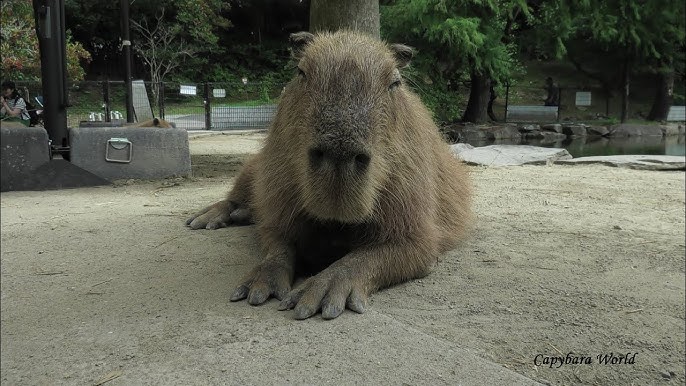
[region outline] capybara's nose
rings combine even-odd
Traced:
[[[355,171],[362,172],[366,170],[371,160],[370,155],[364,151],[354,151],[341,147],[328,147],[318,146],[310,149],[308,153],[310,166],[315,169],[321,168],[326,162],[333,166],[340,167],[350,165],[354,165]]]

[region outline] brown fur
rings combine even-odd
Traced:
[[[139,123],[128,125],[126,126],[128,127],[148,127],[169,128],[173,128],[174,126],[169,122],[163,119],[155,118],[148,120]]]
[[[300,74],[287,85],[262,151],[246,163],[227,199],[204,209],[186,222],[192,228],[216,228],[236,223],[255,222],[265,257],[264,261],[249,273],[233,293],[231,300],[247,299],[250,304],[261,304],[271,296],[282,300],[279,309],[295,309],[296,318],[304,319],[321,310],[323,318],[336,318],[346,307],[362,313],[368,296],[379,289],[427,275],[440,255],[453,248],[463,235],[471,216],[471,187],[466,170],[452,154],[433,121],[430,113],[417,96],[401,84],[398,69],[408,62],[412,50],[402,45],[389,45],[355,32],[341,31],[313,36],[306,33],[294,34],[293,41],[301,46],[296,52]],[[313,273],[324,269],[291,292],[291,286],[297,272]]]

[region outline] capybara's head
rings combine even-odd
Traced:
[[[160,119],[155,117],[155,118],[141,122],[132,126],[133,127],[147,127],[168,128],[172,128],[176,126],[174,124],[163,119]]]
[[[413,52],[411,48],[403,45],[390,45],[363,34],[349,31],[313,35],[304,31],[291,35],[298,74],[288,86],[281,106],[289,122],[287,126],[292,139],[288,142],[299,163],[298,178],[306,210],[317,218],[352,223],[364,221],[373,215],[379,195],[391,172],[388,161],[396,150],[387,146],[389,140],[402,140],[397,129],[400,109],[406,108],[405,88],[399,70],[408,64]]]
[[[153,127],[168,128],[172,128],[173,126],[171,123],[163,119],[155,118],[154,117],[152,121],[152,125]]]

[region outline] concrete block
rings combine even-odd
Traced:
[[[40,166],[50,161],[50,154],[49,139],[47,131],[41,127],[7,127],[3,125],[0,129],[1,133],[0,143],[1,151],[0,173],[1,179],[1,191],[15,190],[20,189],[24,186],[24,181],[31,172]]]
[[[111,181],[119,179],[153,179],[177,176],[189,176],[191,172],[191,165],[187,130],[175,128],[161,128],[111,127],[81,127],[70,129],[71,157],[72,163],[96,175]]]

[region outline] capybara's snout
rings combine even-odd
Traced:
[[[367,171],[371,158],[371,154],[367,151],[361,148],[349,146],[342,146],[318,145],[310,148],[308,152],[309,164],[313,171],[319,171],[325,168],[332,168],[338,170],[351,170],[357,173],[363,173]]]

